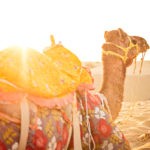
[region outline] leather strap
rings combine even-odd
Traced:
[[[30,117],[29,110],[29,106],[28,101],[26,97],[24,97],[21,102],[20,104],[21,110],[21,130],[20,135],[19,146],[18,150],[25,150],[26,148],[28,138],[29,130]]]
[[[74,150],[82,150],[81,139],[80,129],[79,120],[79,114],[77,110],[77,105],[76,94],[74,95],[73,110],[73,132],[74,136],[73,134],[74,144]]]

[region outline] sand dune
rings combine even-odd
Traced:
[[[132,148],[135,150],[137,149],[142,150],[142,146],[146,145],[149,146],[149,150],[150,150],[150,112],[150,99],[148,100],[131,102],[129,101],[124,101],[123,104],[122,109],[116,121],[116,122],[125,135],[127,139],[128,139],[130,143]]]
[[[150,150],[150,61],[145,61],[143,65],[142,72],[143,73],[139,74],[140,66],[140,62],[137,62],[136,71],[133,75],[134,65],[134,64],[127,69],[127,74],[125,82],[124,99],[121,111],[116,121],[117,124],[124,133],[126,137],[129,141],[133,150]],[[102,64],[98,62],[89,62],[84,64],[90,67],[95,81],[94,84],[97,90],[99,89],[102,81],[102,74],[103,70],[102,68]]]

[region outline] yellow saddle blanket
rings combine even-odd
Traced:
[[[29,48],[25,50],[19,47],[11,47],[0,51],[0,91],[7,92],[16,92],[20,91],[23,92],[42,97],[50,98],[62,96],[74,91],[75,91],[78,86],[83,83],[92,83],[92,79],[86,70],[82,66],[80,60],[70,51],[59,44],[55,44],[52,37],[52,46],[48,48],[42,53],[39,52],[33,49]]]

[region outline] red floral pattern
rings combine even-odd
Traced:
[[[48,139],[47,138],[43,133],[41,130],[37,130],[36,129],[35,134],[33,138],[33,143],[35,147],[35,150],[45,150],[47,146]]]
[[[7,150],[7,149],[5,145],[1,140],[0,142],[0,150]]]
[[[112,129],[110,125],[110,124],[107,123],[106,120],[102,119],[100,119],[97,125],[97,129],[101,136],[105,138],[108,138],[111,134]]]
[[[102,144],[102,140],[100,136],[98,135],[100,134],[93,134],[93,138],[96,144],[97,143]]]
[[[62,150],[62,142],[60,141],[56,143],[58,144],[57,145],[56,150]]]

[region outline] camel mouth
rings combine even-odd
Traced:
[[[136,43],[136,44],[138,47],[138,52],[141,53],[148,51],[150,48],[150,46],[145,39],[139,36],[130,36],[132,43]]]

